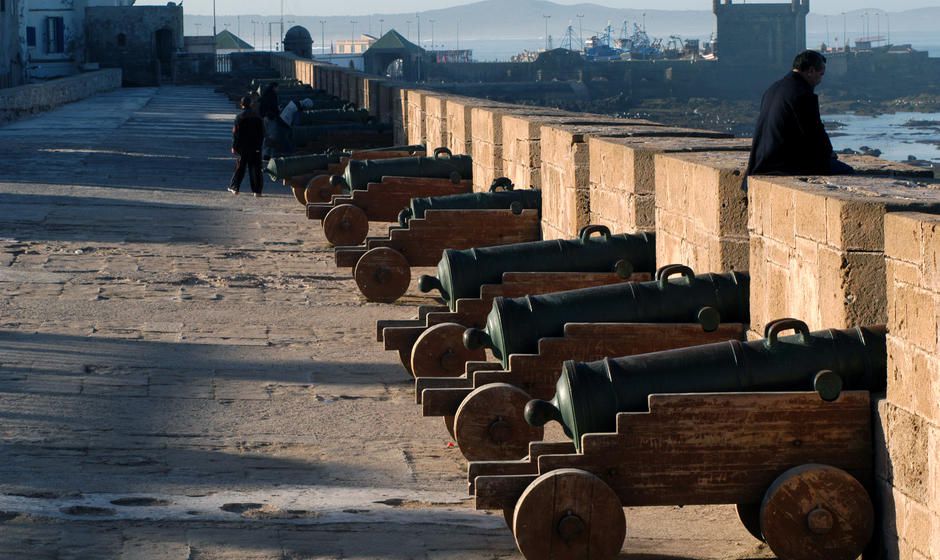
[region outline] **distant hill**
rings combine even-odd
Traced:
[[[582,24],[584,38],[601,32],[608,23],[613,27],[615,36],[619,36],[624,21],[629,22],[628,29],[632,34],[634,24],[645,26],[651,36],[666,38],[673,36],[708,38],[715,30],[715,18],[711,10],[681,11],[629,9],[618,9],[593,4],[561,5],[545,0],[484,0],[472,4],[422,12],[418,18],[415,14],[375,14],[371,16],[339,16],[329,17],[285,15],[286,28],[300,24],[310,31],[318,49],[321,39],[321,29],[326,42],[351,38],[354,20],[356,35],[367,32],[377,36],[380,31],[394,28],[417,43],[419,22],[422,45],[427,47],[431,38],[432,19],[435,42],[453,45],[456,39],[479,40],[544,39],[545,23],[544,15],[549,15],[548,26],[555,45],[559,45],[568,25],[572,25],[576,37]],[[889,20],[893,36],[906,31],[917,32],[936,31],[936,22],[940,20],[940,7],[889,13],[880,19],[882,33],[886,33]],[[267,46],[268,22],[279,21],[279,17],[244,15],[217,17],[217,27],[220,32],[228,23],[228,30],[250,42],[254,40]],[[195,35],[198,28],[203,35],[211,34],[212,16],[186,15],[186,35]],[[811,13],[808,22],[808,33],[825,36],[827,20],[826,14]],[[850,37],[857,37],[861,32],[863,9],[845,14]],[[842,34],[842,14],[828,15],[830,32]],[[876,18],[872,14],[869,20],[873,34],[876,27]],[[272,30],[275,42],[279,26],[275,24]],[[253,27],[251,21],[261,22]]]

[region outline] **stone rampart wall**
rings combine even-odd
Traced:
[[[120,69],[106,69],[53,80],[47,82],[0,89],[0,124],[20,118],[24,116],[50,110],[59,106],[86,98],[101,92],[113,90],[121,87],[122,73]]]

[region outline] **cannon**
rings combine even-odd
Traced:
[[[658,270],[658,278],[651,282],[615,285],[519,298],[495,298],[484,329],[468,328],[464,334],[464,344],[469,349],[489,348],[497,359],[507,368],[510,354],[535,352],[540,338],[560,335],[565,324],[570,322],[653,323],[671,323],[700,322],[707,331],[715,330],[721,322],[747,322],[749,306],[749,275],[737,272],[697,275],[689,268],[681,265],[671,265]],[[676,274],[682,278],[672,279]]]
[[[381,160],[363,160],[350,162],[342,176],[337,176],[332,180],[348,192],[352,190],[365,188],[369,183],[381,181],[384,176],[433,178],[465,180],[472,179],[472,160],[470,156],[453,156],[448,148],[436,148],[431,157],[410,157]]]
[[[729,340],[744,340],[745,328],[742,323],[724,323],[712,331],[707,331],[698,323],[567,323],[561,336],[540,339],[536,354],[512,354],[508,368],[488,362],[467,362],[464,376],[451,378],[431,377],[418,377],[415,382],[416,399],[422,406],[423,416],[441,416],[463,455],[470,461],[519,459],[525,456],[530,442],[543,440],[543,428],[529,425],[524,418],[525,407],[532,399],[549,399],[553,396],[562,365],[566,360],[593,361],[607,357],[641,354]]]
[[[270,159],[266,168],[266,172],[273,181],[279,181],[305,175],[324,170],[330,165],[339,163],[343,157],[348,157],[350,154],[339,151],[329,151],[324,153],[281,157],[275,157]]]
[[[504,272],[616,272],[625,277],[635,272],[653,272],[655,267],[655,251],[654,234],[648,233],[613,235],[606,226],[587,226],[581,230],[577,239],[542,241],[500,246],[444,251],[438,266],[438,277],[425,275],[420,278],[419,288],[422,293],[438,291],[451,310],[455,310],[458,298],[478,298],[481,285],[499,283]]]
[[[297,200],[302,204],[306,205],[307,191],[319,176],[328,178],[331,171],[339,171],[344,168],[347,162],[354,159],[378,159],[413,156],[419,154],[423,154],[426,148],[422,145],[408,145],[406,146],[391,146],[361,150],[337,150],[331,149],[323,153],[274,158],[269,161],[266,171],[273,180],[283,180],[292,190]],[[311,187],[316,190],[316,186]]]
[[[442,197],[428,197],[412,199],[410,206],[403,209],[399,215],[399,225],[405,228],[410,220],[423,218],[428,210],[473,209],[511,209],[515,211],[528,210],[537,210],[540,214],[541,206],[541,191],[534,189],[515,190],[511,181],[507,178],[502,177],[497,179],[492,183],[488,193],[479,193]]]
[[[329,203],[312,203],[307,205],[306,212],[308,219],[322,220],[322,228],[327,241],[336,246],[360,245],[367,237],[371,221],[396,222],[399,210],[415,196],[443,196],[468,192],[472,190],[472,182],[467,180],[404,177],[384,176],[380,182],[371,182],[363,189],[357,189],[345,195],[333,195]]]
[[[362,109],[355,110],[341,109],[329,109],[302,110],[300,114],[300,121],[301,125],[306,126],[329,123],[351,122],[364,123],[369,122],[372,118],[368,110]]]
[[[429,211],[422,219],[412,219],[406,227],[390,227],[387,237],[367,238],[364,247],[337,247],[335,251],[337,267],[352,267],[357,285],[364,296],[370,301],[390,303],[402,296],[408,289],[411,279],[411,267],[423,267],[436,265],[444,249],[463,249],[479,246],[533,241],[541,238],[540,216],[538,210],[524,210],[512,205],[507,209],[458,209]],[[465,197],[468,195],[453,195],[445,198]]]
[[[391,129],[388,125],[379,123],[366,124],[354,123],[335,123],[315,126],[295,126],[291,128],[292,140],[296,148],[318,152],[326,150],[332,146],[356,146],[360,148],[375,148],[393,144]]]
[[[566,361],[556,385],[556,393],[552,401],[534,400],[525,405],[525,419],[531,426],[541,426],[552,420],[558,421],[579,450],[583,434],[615,431],[618,412],[636,412],[646,410],[648,395],[662,393],[799,391],[816,390],[824,400],[835,400],[843,390],[883,391],[886,386],[886,330],[884,326],[810,332],[806,324],[794,319],[783,319],[768,323],[764,339],[749,342],[731,341],[661,352],[603,360],[589,363]],[[784,337],[779,334],[792,329],[798,334]]]
[[[478,298],[458,298],[454,312],[447,306],[418,306],[418,318],[410,320],[377,320],[377,341],[382,342],[385,350],[396,351],[404,368],[415,377],[439,376],[448,377],[462,375],[466,361],[485,360],[485,350],[466,350],[462,338],[467,327],[482,327],[496,297],[517,297],[619,283],[628,281],[639,282],[651,280],[652,275],[647,272],[636,272],[628,276],[621,275],[626,270],[615,272],[504,272],[498,283],[481,285]]]
[[[371,183],[379,183],[386,177],[409,177],[433,179],[447,179],[455,184],[472,178],[472,165],[470,156],[453,156],[447,148],[436,148],[431,157],[417,156],[403,156],[395,158],[356,158],[361,161],[348,163],[342,173],[328,176],[319,176],[309,183],[307,191],[307,199],[309,203],[330,202],[334,195],[347,194],[355,190],[364,190]]]
[[[871,483],[870,391],[882,391],[886,383],[886,330],[883,326],[811,332],[803,322],[788,318],[769,323],[763,340],[750,342],[732,341],[589,363],[566,362],[553,402],[534,401],[527,405],[526,416],[534,424],[557,419],[576,440],[571,443],[531,444],[526,460],[471,463],[467,473],[478,509],[502,509],[511,526],[519,548],[526,558],[615,558],[623,544],[623,507],[735,503],[743,525],[783,560],[853,560],[862,553],[873,535],[874,511],[866,486]],[[796,336],[780,337],[787,330],[796,330]]]
[[[867,391],[846,391],[833,401],[815,392],[651,394],[643,411],[617,413],[614,433],[584,434],[580,452],[569,443],[532,443],[527,458],[519,461],[470,462],[467,481],[477,509],[502,511],[522,555],[529,560],[612,560],[620,556],[625,536],[625,507],[736,504],[742,525],[782,560],[854,560],[867,549],[875,529],[874,510],[869,490],[872,482],[871,401]]]

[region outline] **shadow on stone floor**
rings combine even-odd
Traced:
[[[145,376],[149,385],[198,384],[210,379],[267,383],[300,383],[320,386],[333,384],[352,385],[410,384],[413,380],[397,363],[344,362],[335,360],[297,359],[286,360],[276,355],[268,360],[258,356],[269,349],[262,334],[228,325],[225,333],[214,333],[204,327],[194,334],[218,337],[232,336],[233,340],[214,343],[177,342],[108,338],[106,333],[90,336],[0,330],[0,387],[24,377],[86,378],[113,379],[117,385],[123,380],[130,386],[138,385]],[[172,329],[143,321],[139,327],[141,333],[149,333],[148,329]]]
[[[233,230],[243,228],[230,207],[222,206],[217,207],[161,202],[128,198],[114,198],[37,194],[33,195],[0,193],[0,229],[7,236],[23,241],[57,241],[103,243],[132,242],[136,243],[203,244],[227,245],[233,242]],[[219,197],[232,197],[219,186]]]

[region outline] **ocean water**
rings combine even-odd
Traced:
[[[515,38],[511,39],[462,39],[459,45],[461,49],[472,49],[474,53],[474,59],[481,62],[498,61],[507,61],[514,55],[526,50],[537,51],[545,47],[544,39],[538,38]],[[940,57],[940,39],[936,33],[905,32],[892,33],[892,44],[911,44],[916,50],[927,50],[930,57]],[[825,33],[809,33],[807,39],[807,44],[812,48],[817,47],[827,39]],[[708,36],[698,37],[701,41],[708,41]],[[552,46],[560,47],[557,37]],[[447,43],[447,48],[454,48],[456,44]]]
[[[940,113],[911,113],[905,112],[875,116],[862,116],[851,114],[835,114],[823,116],[823,120],[827,125],[834,148],[838,151],[847,148],[858,150],[863,146],[881,150],[883,158],[895,161],[906,161],[910,155],[918,159],[940,163]],[[912,121],[928,121],[929,125],[912,126]],[[841,123],[844,127],[833,127],[829,123]]]

